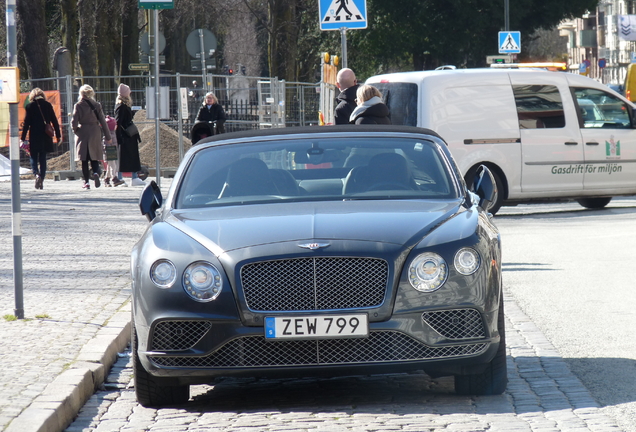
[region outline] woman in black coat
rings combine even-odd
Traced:
[[[226,120],[226,115],[216,96],[212,92],[208,92],[205,96],[202,106],[200,109],[196,119],[197,121],[208,122],[211,130],[213,134],[219,134],[225,132],[224,124]],[[215,130],[212,130],[214,127],[211,123],[216,123]]]
[[[119,167],[120,177],[122,172],[132,172],[131,186],[145,185],[145,182],[138,178],[138,173],[141,169],[141,165],[139,151],[139,144],[141,140],[139,133],[129,137],[124,131],[133,123],[132,102],[130,96],[131,90],[126,84],[120,84],[116,101],[115,112],[115,118],[117,122],[116,136],[120,149]]]
[[[357,124],[391,124],[390,115],[387,105],[383,103],[381,92],[376,88],[370,85],[363,85],[358,88],[356,95],[357,106],[352,113],[350,117],[350,123]]]
[[[47,101],[44,92],[39,88],[34,88],[30,93],[29,98],[30,102],[26,108],[26,114],[22,130],[21,141],[24,141],[28,132],[30,131],[29,137],[30,143],[30,162],[35,179],[35,189],[43,189],[43,182],[46,174],[47,162],[47,153],[54,151],[53,139],[45,133],[45,124],[52,124],[55,132],[56,141],[59,146],[61,136],[59,124],[52,105]]]

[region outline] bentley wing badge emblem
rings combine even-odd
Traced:
[[[316,242],[312,243],[298,244],[299,247],[308,249],[312,250],[316,250],[321,248],[325,248],[331,245],[328,243],[321,243]]]

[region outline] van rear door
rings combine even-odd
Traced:
[[[519,121],[522,155],[522,180],[521,185],[522,193],[531,193],[536,197],[548,197],[571,196],[573,191],[583,189],[584,164],[584,152],[574,102],[565,78],[562,74],[530,73],[511,73],[510,77]]]

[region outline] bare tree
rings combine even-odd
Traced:
[[[138,63],[139,59],[139,52],[138,47],[140,30],[139,21],[140,12],[138,8],[138,4],[137,0],[122,0],[121,5],[121,45],[119,65],[119,75],[129,75],[128,66],[131,63]]]
[[[18,49],[24,55],[28,76],[32,79],[51,77],[51,71],[47,39],[44,0],[21,0],[16,3],[16,16],[18,45]],[[48,88],[46,82],[36,84],[42,88]]]
[[[77,0],[61,0],[60,2],[62,19],[62,42],[64,47],[68,49],[71,57],[71,64],[74,69],[77,53],[78,18]]]
[[[95,41],[95,34],[97,14],[96,12],[97,6],[97,0],[78,0],[77,3],[78,8],[79,28],[78,55],[79,59],[80,71],[82,76],[97,76],[97,47]]]
[[[223,28],[224,32],[224,42],[223,55],[226,64],[235,69],[240,65],[245,67],[247,75],[256,75],[260,73],[261,65],[261,51],[259,47],[257,35],[256,20],[251,10],[243,3],[238,2],[234,9],[228,10]]]

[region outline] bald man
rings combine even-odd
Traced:
[[[348,68],[342,68],[337,75],[337,85],[341,92],[337,97],[338,104],[335,110],[334,119],[334,124],[350,124],[349,120],[351,114],[357,105],[355,101],[358,87],[357,81],[354,72]]]

